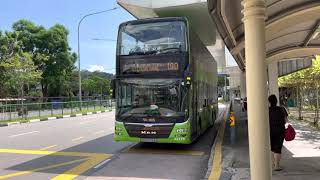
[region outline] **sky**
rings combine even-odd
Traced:
[[[118,5],[116,4],[116,0],[26,0],[1,0],[0,13],[0,30],[5,31],[10,31],[13,23],[21,19],[26,19],[31,21],[38,25],[41,25],[48,28],[58,23],[64,25],[69,31],[69,44],[72,49],[72,51],[77,52],[77,25],[81,17],[89,13],[110,9]],[[92,71],[97,70],[114,73],[115,61],[115,55],[116,41],[102,41],[92,40],[96,38],[116,40],[117,33],[119,24],[126,21],[136,19],[124,10],[120,8],[115,10],[100,14],[88,17],[81,23],[80,32],[80,41],[81,69],[87,69]]]
[[[26,19],[32,21],[37,25],[41,25],[48,28],[58,23],[64,25],[69,31],[69,44],[72,49],[72,51],[77,52],[77,25],[80,19],[85,15],[89,13],[110,9],[118,5],[116,4],[116,0],[26,0],[1,0],[0,13],[0,30],[5,31],[10,31],[13,23],[21,19]],[[116,42],[112,41],[92,40],[95,39],[107,39],[116,40],[117,36],[118,27],[120,23],[136,19],[123,9],[119,7],[118,9],[104,13],[87,17],[82,23],[80,29],[80,41],[81,69],[86,69],[92,71],[98,70],[113,73],[115,72],[115,56]],[[232,62],[227,62],[227,64],[236,64]]]

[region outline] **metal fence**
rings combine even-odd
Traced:
[[[79,99],[79,97],[78,96],[68,97],[39,97],[25,96],[24,98],[23,96],[24,103],[33,103],[52,102],[63,102],[78,101]],[[1,102],[4,104],[11,104],[13,103],[20,104],[21,100],[21,97],[17,97],[11,96],[7,98],[0,98],[0,104]],[[110,99],[110,96],[106,95],[100,95],[98,96],[82,96],[82,101],[86,101],[101,100],[106,100]],[[6,99],[9,99],[7,102]],[[17,100],[12,100],[15,99]]]
[[[85,113],[98,111],[105,110],[112,110],[115,106],[115,101],[112,99],[105,100],[99,99],[100,100],[82,101],[57,102],[37,103],[11,104],[0,105],[0,121],[21,120],[21,121],[25,120],[34,119],[40,119],[48,117],[58,117],[66,115],[72,115],[80,113]]]

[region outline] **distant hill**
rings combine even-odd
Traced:
[[[114,75],[113,74],[104,72],[98,71],[91,72],[87,70],[82,70],[81,73],[82,78],[85,79],[90,78],[92,76],[98,76],[102,78],[111,79],[115,78],[114,77]]]

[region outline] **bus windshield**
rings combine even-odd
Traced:
[[[125,79],[119,81],[118,102],[118,114],[124,116],[138,115],[139,116],[148,116],[152,115],[169,117],[176,116],[180,116],[185,114],[187,110],[186,103],[187,105],[187,88],[183,85],[183,81],[179,80],[167,79]]]
[[[167,22],[158,22],[139,24],[128,24],[121,27],[120,32],[120,41],[118,55],[141,55],[156,54],[176,52],[181,52],[186,51],[186,26],[184,22],[180,21],[171,21]]]

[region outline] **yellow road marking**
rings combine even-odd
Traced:
[[[41,150],[45,150],[50,149],[57,146],[58,145],[50,145],[52,146],[48,146],[40,149]]]
[[[37,155],[41,155],[62,156],[71,156],[88,157],[84,159],[83,159],[66,162],[35,169],[11,174],[3,176],[0,176],[1,178],[0,179],[8,178],[10,177],[22,175],[33,172],[38,171],[44,170],[66,165],[87,160],[79,165],[53,178],[54,180],[61,179],[65,180],[69,180],[73,179],[79,175],[94,167],[104,160],[111,157],[112,156],[111,154],[95,153],[70,152],[61,152],[51,151],[31,150],[27,150],[7,149],[0,149],[0,153],[26,154]]]
[[[111,155],[102,155],[98,156],[91,158],[87,161],[65,172],[64,173],[57,176],[51,179],[54,180],[71,180],[95,166],[107,158],[111,157],[109,156]]]
[[[0,153],[5,153],[22,154],[40,155],[44,155],[61,156],[71,156],[88,157],[93,157],[102,155],[106,155],[105,154],[99,153],[91,153],[73,152],[64,152],[50,151],[32,150],[25,150],[7,149],[0,149]],[[109,153],[108,155],[110,155]]]
[[[72,141],[77,141],[83,139],[85,137],[80,137],[72,139]]]
[[[28,170],[15,173],[8,174],[6,175],[0,176],[0,179],[4,179],[13,177],[27,174],[39,171],[41,171],[54,168],[62,166],[64,166],[72,164],[83,161],[89,159],[87,158],[83,158],[85,159],[80,159],[67,162],[55,164],[53,165],[51,165],[44,167]]]
[[[208,180],[219,180],[221,175],[221,167],[222,151],[221,153],[222,148],[222,144],[224,136],[225,127],[226,123],[227,109],[225,111],[224,118],[222,124],[220,128],[223,128],[219,130],[219,133],[217,137],[217,142],[214,149],[214,154],[212,166],[211,172],[209,177]]]
[[[200,156],[204,155],[204,152],[200,151],[186,150],[177,150],[155,149],[146,149],[140,148],[130,147],[122,151],[124,153],[142,153],[157,154],[161,154],[178,155],[187,155]]]

